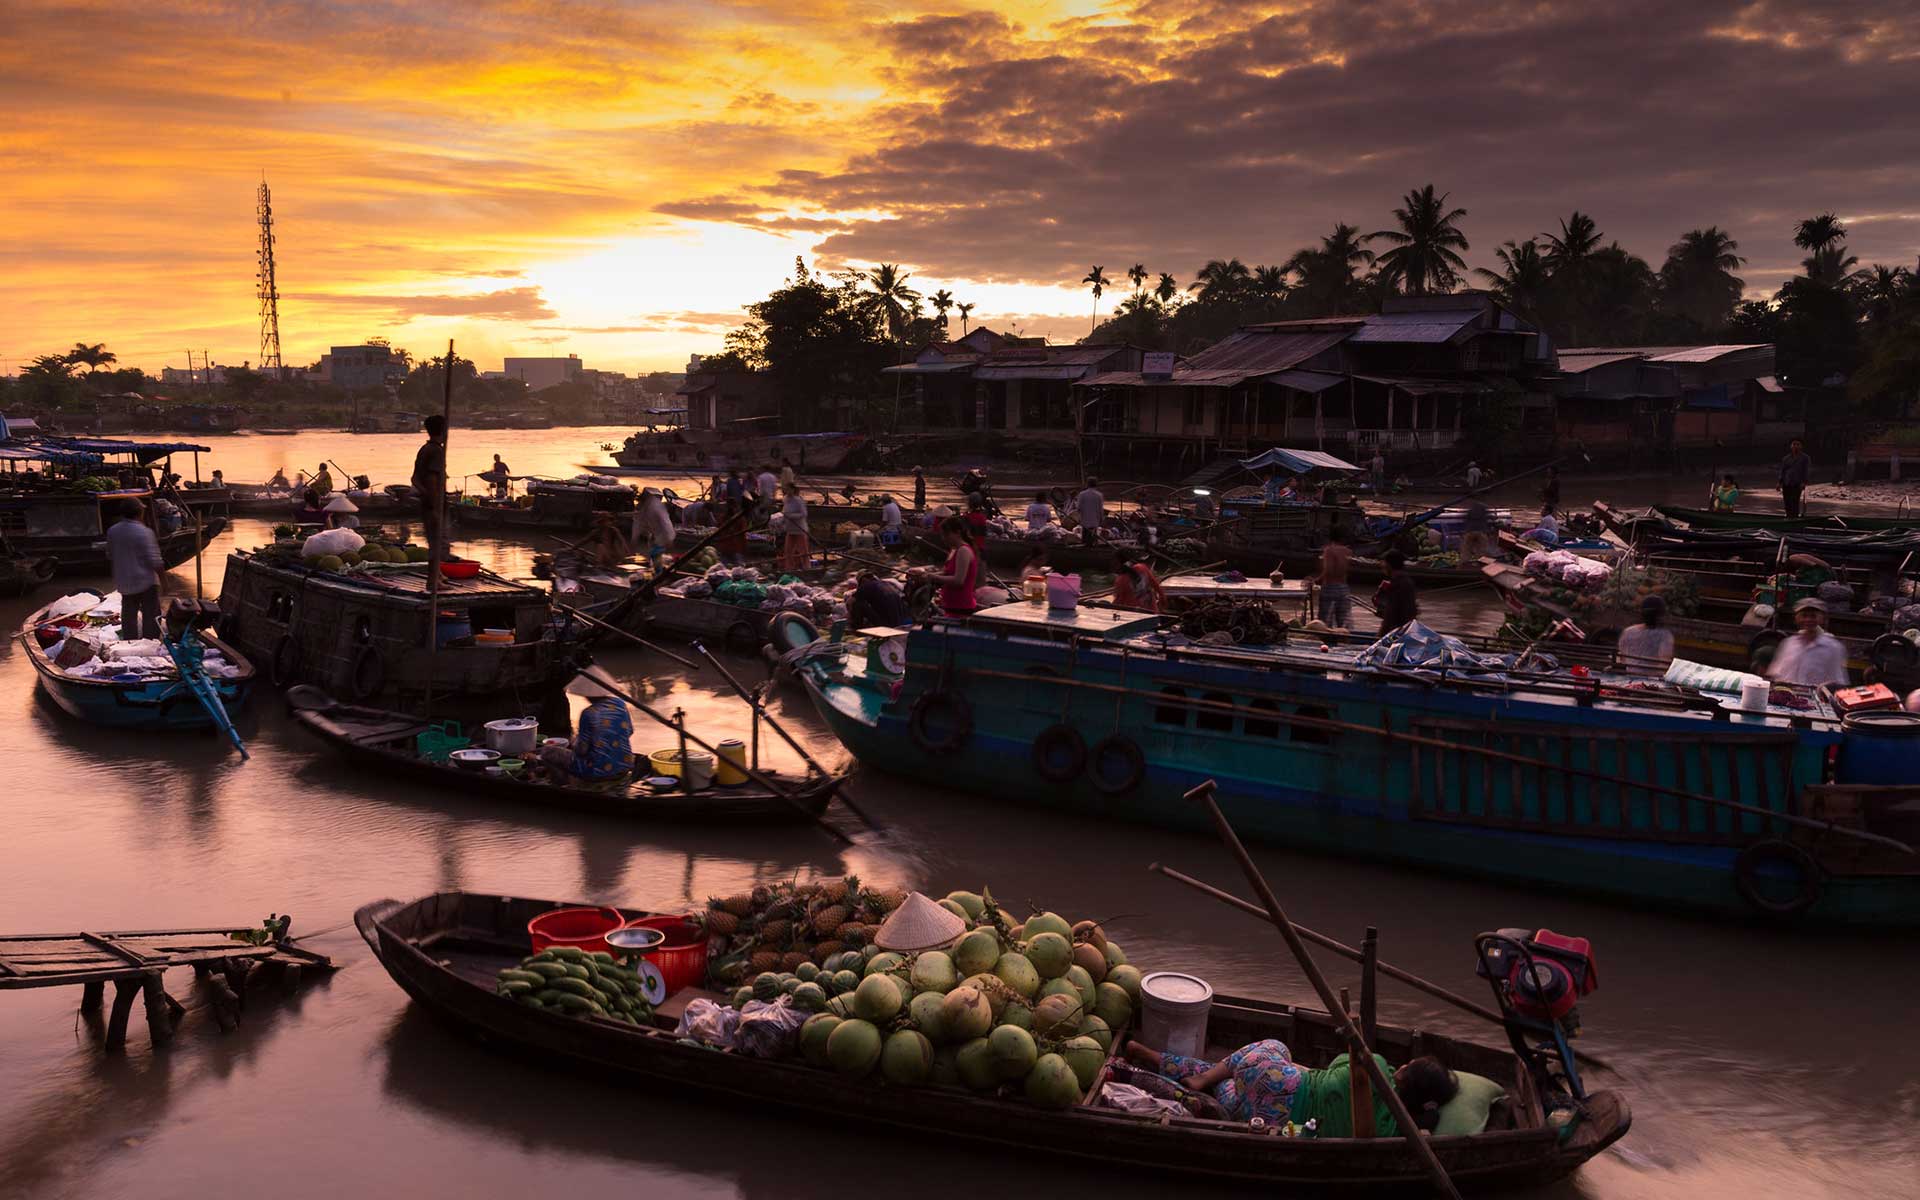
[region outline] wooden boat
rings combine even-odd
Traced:
[[[1653,510],[1669,520],[1697,530],[1752,529],[1795,531],[1869,532],[1920,529],[1920,517],[1840,514],[1804,515],[1792,518],[1783,513],[1751,510],[1715,510],[1663,504],[1653,506]]]
[[[228,641],[263,664],[276,687],[305,681],[360,702],[383,694],[416,696],[429,690],[448,699],[509,693],[534,694],[575,674],[571,650],[555,623],[545,590],[515,583],[484,570],[469,578],[443,578],[438,593],[439,620],[426,564],[364,565],[347,574],[305,567],[296,556],[237,550],[229,555],[221,593],[222,632]],[[508,632],[510,640],[480,643],[471,637],[491,628]]]
[[[712,786],[697,792],[654,792],[635,779],[615,787],[572,786],[487,774],[423,758],[416,750],[416,736],[434,727],[414,714],[338,703],[317,688],[300,687],[290,697],[294,719],[347,760],[381,774],[488,799],[661,822],[764,823],[812,820],[824,813],[831,800],[832,780],[819,775],[802,779],[766,772],[789,792],[791,802],[758,785]]]
[[[355,924],[391,978],[434,1017],[483,1044],[557,1067],[639,1082],[662,1094],[693,1092],[746,1113],[762,1109],[883,1126],[891,1131],[990,1144],[995,1148],[1085,1159],[1105,1169],[1151,1169],[1198,1185],[1231,1180],[1292,1189],[1299,1195],[1425,1195],[1432,1186],[1423,1164],[1403,1139],[1277,1137],[1240,1122],[1131,1114],[1088,1101],[1060,1112],[953,1087],[930,1086],[908,1090],[842,1077],[794,1061],[761,1059],[679,1042],[670,1021],[701,993],[689,987],[667,999],[650,1027],[534,1009],[495,993],[496,972],[530,954],[527,921],[560,905],[548,901],[447,892],[406,903],[384,899],[356,911]],[[1548,1124],[1532,1074],[1513,1052],[1426,1032],[1382,1025],[1375,1046],[1391,1063],[1430,1053],[1452,1068],[1514,1082],[1483,1133],[1431,1138],[1430,1145],[1459,1188],[1473,1193],[1542,1183],[1565,1177],[1629,1131],[1630,1107],[1616,1092],[1590,1092],[1581,1117],[1564,1133]],[[1325,1064],[1344,1048],[1327,1014],[1281,1004],[1221,995],[1214,998],[1206,1040],[1210,1049],[1231,1048],[1270,1037],[1284,1040],[1303,1064]]]
[[[1046,549],[1048,567],[1057,572],[1111,572],[1116,550],[1125,549],[1137,551],[1138,547],[1120,543],[1101,542],[1089,548],[1077,541],[1044,543],[1022,538],[989,537],[985,541],[983,560],[988,568],[1014,569],[1022,565],[1037,546]],[[912,546],[923,557],[943,562],[949,552],[941,538],[931,533],[921,533]],[[980,583],[990,582],[987,573],[983,572]]]
[[[225,508],[230,514],[289,520],[300,505],[300,492],[289,489],[271,489],[261,485],[234,484],[228,487],[230,497]],[[364,522],[415,516],[420,512],[419,498],[410,485],[388,485],[385,489],[350,488],[343,493],[357,506],[359,518]]]
[[[863,434],[844,432],[784,434],[757,431],[751,419],[723,432],[710,429],[678,428],[634,433],[612,455],[621,468],[723,473],[730,468],[746,471],[791,460],[798,472],[816,474],[837,471],[867,440]]]
[[[167,678],[82,677],[70,674],[55,663],[35,633],[51,620],[48,606],[33,612],[16,636],[33,666],[42,691],[64,712],[88,722],[108,727],[162,731],[213,727],[219,723],[177,674]],[[216,696],[229,714],[245,703],[252,690],[256,670],[246,656],[209,630],[196,630],[191,636],[238,669],[238,675],[208,677]]]
[[[120,501],[135,500],[143,504],[145,521],[151,526],[156,518],[152,490],[138,488],[99,492],[0,492],[0,519],[7,527],[6,539],[15,554],[33,558],[53,558],[56,574],[107,574],[111,569],[104,540],[106,531],[118,518],[116,508]],[[163,562],[170,569],[189,561],[227,527],[227,518],[208,515],[196,526],[190,519],[172,531],[155,530]]]
[[[1218,780],[1222,806],[1243,832],[1286,844],[1649,904],[1729,915],[1902,925],[1920,925],[1920,766],[1920,740],[1846,723],[1823,693],[1737,719],[1717,697],[1618,675],[1465,665],[1421,672],[1364,663],[1350,646],[1253,649],[1165,643],[1163,618],[1084,607],[1067,615],[1020,603],[918,625],[907,636],[904,676],[803,664],[800,675],[824,721],[863,764],[945,788],[1181,828],[1204,828],[1205,816],[1179,796],[1208,779]]]
[[[612,483],[586,483],[575,481],[531,480],[526,487],[527,503],[500,501],[474,495],[448,505],[447,514],[458,525],[471,529],[587,531],[599,513],[611,513],[624,526],[636,506],[636,494],[631,486]]]
[[[50,554],[33,556],[6,554],[0,556],[0,595],[23,595],[41,584],[50,581],[57,572],[59,560]]]

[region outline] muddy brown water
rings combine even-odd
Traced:
[[[8,731],[0,928],[12,932],[216,925],[285,912],[345,969],[289,999],[256,1000],[236,1033],[220,1034],[185,971],[168,980],[190,1012],[172,1046],[154,1051],[136,1014],[127,1054],[108,1058],[75,1012],[76,990],[0,992],[0,1196],[72,1197],[527,1195],[566,1191],[697,1197],[840,1197],[880,1162],[998,1191],[1163,1195],[1164,1179],[1119,1177],[1089,1164],[904,1137],[835,1120],[804,1121],[550,1071],[470,1045],[411,1006],[346,924],[359,903],[457,888],[676,909],[768,879],[850,871],[877,883],[944,891],[988,885],[1005,901],[1101,918],[1137,964],[1196,972],[1224,991],[1311,1002],[1311,991],[1270,929],[1146,872],[1158,860],[1243,892],[1227,856],[1213,840],[1052,813],[871,774],[856,777],[857,797],[887,828],[844,851],[812,829],[657,829],[587,816],[555,815],[410,787],[341,767],[289,722],[274,694],[261,692],[242,722],[255,757],[245,764],[210,738],[156,739],[113,734],[70,720],[39,697],[18,644],[0,653],[0,717]],[[1584,1005],[1587,1047],[1620,1068],[1592,1082],[1628,1092],[1636,1118],[1627,1140],[1542,1197],[1751,1199],[1920,1195],[1913,1125],[1920,1116],[1920,1054],[1912,1030],[1920,972],[1909,935],[1797,934],[1591,902],[1576,893],[1529,890],[1260,847],[1255,856],[1299,921],[1350,941],[1377,924],[1384,958],[1480,1000],[1469,940],[1482,928],[1539,924],[1593,939],[1602,986]],[[603,656],[618,676],[712,730],[745,734],[745,714],[717,683],[637,651]],[[376,482],[403,476],[415,439],[307,435],[300,439],[221,439],[212,462],[236,480],[263,476],[279,463],[242,453],[274,442],[361,448]],[[1494,1040],[1498,1031],[1385,980],[1381,1019]],[[600,460],[578,431],[538,431],[504,451],[518,471]],[[775,692],[774,709],[823,757],[842,757],[800,696]],[[207,556],[207,590],[217,594],[222,551],[261,539],[266,523],[244,521]],[[480,541],[462,547],[522,572],[535,544]],[[1473,595],[1431,603],[1436,623],[1471,624],[1488,602]],[[0,602],[6,629],[57,592]],[[1326,961],[1335,986],[1357,984],[1350,963]],[[191,568],[173,572],[172,586],[192,589]]]

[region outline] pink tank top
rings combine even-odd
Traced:
[[[966,576],[961,582],[941,587],[939,597],[941,608],[950,615],[965,615],[977,610],[978,606],[975,594],[975,587],[979,572],[980,559],[978,551],[969,547],[970,563]],[[951,575],[957,573],[957,562],[960,552],[957,548],[950,556],[941,573]]]

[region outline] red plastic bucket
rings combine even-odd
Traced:
[[[572,946],[588,952],[597,951],[613,952],[604,939],[606,934],[623,926],[627,919],[616,909],[604,906],[597,908],[579,907],[550,910],[530,920],[527,927],[534,954],[554,946]]]
[[[634,919],[625,923],[627,927],[659,929],[666,937],[666,941],[659,947],[647,953],[646,958],[661,971],[669,997],[685,987],[698,987],[704,983],[708,961],[708,938],[703,930],[683,916],[655,916]]]

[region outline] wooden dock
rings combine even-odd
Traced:
[[[248,981],[256,975],[275,978],[284,990],[292,991],[307,971],[332,971],[332,960],[281,941],[259,944],[237,939],[232,928],[92,933],[0,935],[0,990],[77,985],[82,988],[81,1011],[98,1012],[110,982],[114,996],[104,1047],[111,1052],[124,1049],[129,1018],[135,999],[143,999],[150,1034],[156,1045],[168,1042],[186,1011],[164,988],[164,973],[170,968],[187,967],[208,986],[215,1018],[223,1030],[237,1025]]]

